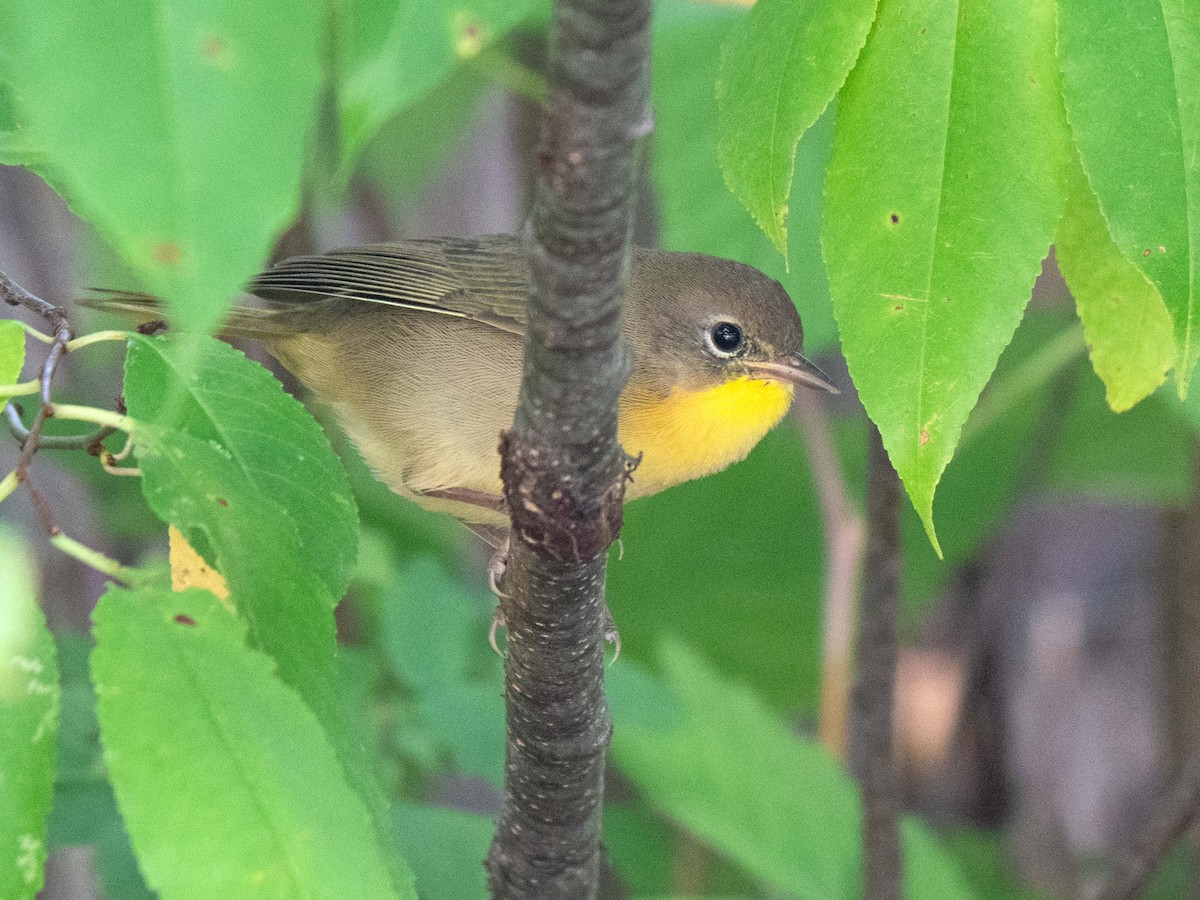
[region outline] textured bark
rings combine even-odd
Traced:
[[[649,130],[649,0],[558,0],[552,23],[548,105],[543,124],[532,222],[525,235],[534,271],[521,395],[514,425],[502,442],[502,476],[513,525],[503,607],[507,630],[505,689],[507,708],[506,774],[503,807],[486,864],[493,898],[587,898],[595,896],[600,867],[600,821],[604,766],[612,726],[603,695],[606,549],[619,533],[628,460],[617,443],[617,403],[629,371],[629,358],[620,336],[621,301],[627,275],[636,141]]]
[[[893,717],[897,647],[896,625],[901,571],[900,512],[901,496],[900,483],[883,447],[877,430],[872,426],[868,462],[867,508],[867,541],[863,577],[864,598],[857,647],[858,671],[852,698],[851,764],[863,796],[864,887],[866,900],[900,900],[902,867],[898,827],[901,803],[899,781],[893,754]]]

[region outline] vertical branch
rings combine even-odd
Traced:
[[[899,512],[901,501],[900,482],[885,452],[877,428],[870,426],[867,495],[867,543],[863,575],[864,599],[857,649],[859,669],[853,692],[851,764],[862,790],[864,815],[865,897],[869,900],[899,900],[901,893],[901,856],[898,827],[900,811],[899,783],[893,757],[893,715],[897,645],[896,625],[901,567]]]
[[[522,386],[514,427],[501,441],[501,473],[512,521],[511,548],[505,581],[507,742],[504,802],[487,862],[490,890],[495,898],[587,898],[595,896],[600,861],[600,819],[604,763],[612,727],[603,694],[606,549],[619,533],[628,461],[616,441],[618,400],[630,365],[620,334],[621,303],[627,272],[636,140],[648,131],[650,0],[558,0],[552,21],[548,108],[543,122],[532,223],[525,236],[533,277]]]

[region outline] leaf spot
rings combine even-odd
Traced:
[[[223,508],[228,508],[229,504],[227,499],[219,497],[216,500],[217,504]]]
[[[1152,252],[1150,248],[1146,248],[1143,252],[1143,256],[1146,257],[1150,257],[1151,253]]]
[[[900,219],[898,213],[890,213],[890,222],[893,224],[898,224]]]
[[[27,884],[34,884],[41,870],[40,859],[42,852],[42,842],[35,836],[28,834],[22,834],[19,838],[20,851],[16,859],[16,865],[20,870],[23,878]]]
[[[232,68],[232,58],[227,41],[220,37],[211,35],[203,40],[201,47],[202,57],[215,67],[224,70]]]
[[[928,429],[922,429],[919,435],[919,442],[922,447],[928,444],[930,440],[930,434]]]
[[[175,615],[173,621],[178,624],[189,627],[196,627],[197,623],[195,619],[185,614],[180,613],[180,614]]]
[[[153,256],[156,262],[170,266],[178,266],[182,260],[183,256],[183,252],[180,246],[176,243],[172,241],[161,241],[155,243],[152,249]]]
[[[1161,255],[1166,253],[1166,249],[1164,245],[1159,245],[1158,249]]]
[[[485,34],[482,25],[464,12],[459,12],[455,18],[455,53],[461,60],[476,57],[483,48],[485,41]]]

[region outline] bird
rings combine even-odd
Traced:
[[[226,333],[263,339],[269,352],[331,410],[376,476],[398,494],[427,509],[452,514],[495,548],[503,548],[509,527],[500,476],[499,435],[512,425],[518,399],[531,276],[530,259],[519,236],[490,235],[472,238],[425,238],[347,248],[286,259],[254,277],[227,320]],[[621,331],[632,355],[631,374],[618,402],[618,440],[628,455],[640,460],[625,491],[627,502],[721,470],[742,459],[787,413],[797,386],[838,392],[828,377],[802,355],[803,326],[795,305],[780,283],[748,265],[707,255],[634,247],[631,254]],[[160,307],[153,295],[109,291],[87,304],[152,319]]]

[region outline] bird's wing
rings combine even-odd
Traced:
[[[297,311],[320,301],[351,300],[469,319],[522,335],[527,321],[528,267],[518,238],[504,234],[471,239],[451,240],[415,240],[336,250],[329,253],[291,258],[254,278],[246,290],[266,301],[270,309],[282,313]]]

